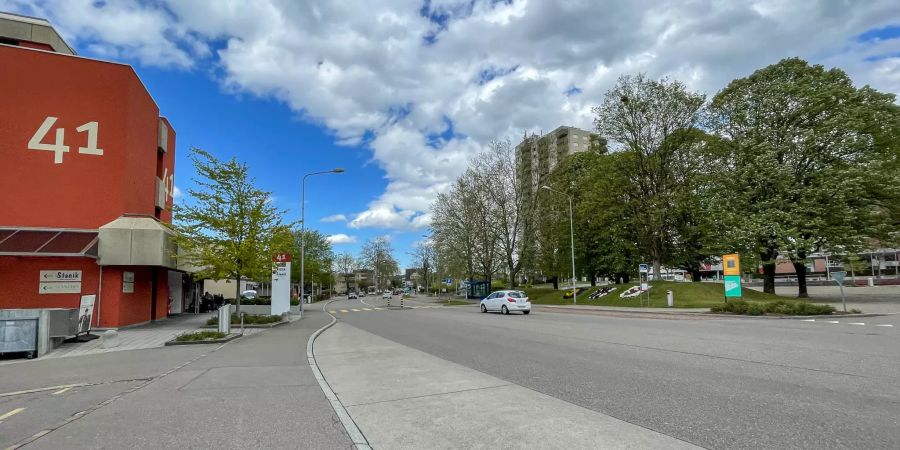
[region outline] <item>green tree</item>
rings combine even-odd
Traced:
[[[310,288],[315,282],[319,287],[329,285],[333,280],[332,270],[334,263],[334,254],[331,245],[326,236],[316,230],[307,229],[303,232],[296,228],[292,233],[292,241],[296,262],[292,264],[291,280],[299,282],[300,278],[300,267],[299,258],[301,245],[301,233],[305,233],[305,241],[304,282],[309,284]]]
[[[394,256],[394,251],[389,239],[383,236],[368,240],[363,244],[358,262],[360,267],[374,271],[374,284],[377,290],[389,285],[392,278],[399,273],[399,266]]]
[[[675,171],[685,163],[695,143],[693,134],[689,132],[695,128],[700,118],[705,99],[703,94],[690,92],[683,83],[666,79],[652,80],[640,74],[636,76],[622,76],[613,88],[605,94],[603,102],[592,110],[596,115],[595,124],[599,133],[610,142],[617,142],[626,154],[618,163],[630,181],[626,187],[629,193],[629,219],[638,239],[637,243],[640,254],[652,262],[654,274],[659,275],[661,264],[671,260],[675,229],[671,212],[672,193],[685,184],[687,174]]]
[[[194,179],[196,187],[188,190],[188,200],[183,204],[176,205],[173,211],[175,219],[176,241],[179,251],[178,258],[197,268],[198,277],[216,279],[235,279],[236,309],[240,313],[240,280],[244,278],[255,280],[267,279],[271,274],[271,256],[276,252],[289,250],[291,246],[286,226],[282,222],[282,211],[272,205],[270,193],[256,187],[247,165],[233,158],[225,163],[204,150],[194,147],[190,158],[199,177]]]
[[[798,58],[790,58],[756,71],[750,77],[734,80],[713,98],[710,108],[710,127],[728,141],[728,148],[719,162],[721,187],[710,192],[716,197],[720,227],[735,248],[759,255],[764,271],[764,291],[774,293],[775,259],[781,254],[791,260],[797,273],[800,297],[806,297],[806,260],[811,253],[822,250],[851,251],[865,246],[867,238],[888,237],[890,195],[883,201],[871,195],[872,190],[896,192],[896,174],[885,173],[892,155],[896,159],[899,113],[892,94],[881,93],[869,87],[856,88],[844,71],[810,64]],[[873,179],[888,184],[876,189]]]

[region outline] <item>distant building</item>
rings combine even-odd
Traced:
[[[526,195],[533,195],[546,178],[567,155],[585,151],[599,145],[599,135],[594,133],[570,126],[561,126],[550,132],[540,136],[534,135],[526,136],[516,147],[515,152],[520,188]]]

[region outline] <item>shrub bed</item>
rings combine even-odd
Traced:
[[[279,315],[260,315],[244,314],[244,325],[264,324],[268,324],[280,322],[283,318]],[[239,325],[241,321],[239,314],[231,314],[231,325]],[[218,325],[218,317],[213,317],[206,321],[206,325]]]
[[[187,333],[177,336],[174,340],[179,342],[194,341],[221,339],[226,337],[226,334],[215,331],[197,331],[195,332]]]
[[[828,315],[835,312],[835,307],[828,305],[813,304],[803,301],[795,301],[789,302],[781,300],[770,302],[759,302],[735,301],[711,306],[710,311],[716,313],[729,313],[741,315],[751,315],[755,316],[767,314],[792,315],[802,316],[803,315]]]
[[[241,305],[271,305],[271,297],[257,297],[253,299],[245,298],[241,298]],[[289,303],[293,306],[299,305],[299,299],[292,298]],[[228,303],[231,304],[235,304],[235,300],[229,298]]]

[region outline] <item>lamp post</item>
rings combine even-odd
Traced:
[[[569,206],[570,232],[571,259],[572,273],[573,303],[577,305],[577,298],[576,277],[575,266],[574,243],[573,215],[572,206],[572,197],[566,193],[552,189],[548,186],[545,185],[540,188],[566,196],[568,200]]]
[[[300,308],[300,318],[303,316],[304,305],[305,261],[305,182],[307,177],[315,175],[328,174],[339,174],[344,172],[344,168],[336,168],[331,170],[308,173],[302,177],[301,188],[301,268],[299,292]]]

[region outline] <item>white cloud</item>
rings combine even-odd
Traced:
[[[332,244],[348,244],[357,243],[357,239],[355,236],[351,236],[346,234],[335,234],[326,237],[327,241]]]
[[[182,198],[183,194],[182,190],[176,185],[173,185],[173,192],[172,196],[174,199],[178,199]]]
[[[343,214],[336,214],[334,215],[328,216],[321,219],[321,222],[327,222],[325,223],[334,222],[343,222],[347,221],[347,217]]]
[[[556,2],[552,1],[432,0],[423,11],[423,0],[362,0],[307,2],[268,0],[218,2],[148,1],[94,2],[87,0],[32,2],[13,0],[12,8],[50,17],[69,36],[110,57],[132,58],[145,64],[188,67],[205,58],[221,70],[221,81],[228,90],[279,99],[306,118],[327,128],[342,145],[365,145],[388,179],[387,187],[348,223],[352,228],[377,227],[407,230],[427,226],[429,202],[466,166],[466,161],[492,138],[518,139],[526,131],[548,131],[562,124],[591,128],[591,109],[621,74],[644,72],[653,77],[672,76],[712,96],[730,80],[793,55],[847,70],[858,84],[870,84],[881,91],[900,92],[900,39],[865,42],[856,38],[861,32],[900,23],[896,0],[875,0],[863,2],[757,0],[749,2],[624,0]],[[565,95],[574,86],[582,91],[576,95]]]

